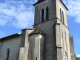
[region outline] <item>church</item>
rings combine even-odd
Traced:
[[[69,33],[68,23],[67,20],[67,11],[68,9],[62,1],[63,0],[39,0],[34,4],[33,5],[35,8],[34,23],[33,28],[28,29],[30,28],[22,29],[21,35],[20,33],[14,34],[0,38],[0,60],[76,60],[76,57],[74,51],[73,36],[72,37]]]

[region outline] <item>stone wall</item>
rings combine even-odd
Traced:
[[[9,54],[9,60],[18,60],[19,56],[20,44],[21,40],[21,36],[15,36],[13,37],[12,37],[5,39],[2,41],[0,41],[0,43],[3,42],[0,54],[0,60],[5,60],[6,56],[7,49],[9,48],[10,49]]]

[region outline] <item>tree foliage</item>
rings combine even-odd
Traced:
[[[80,60],[80,58],[78,57],[76,57],[76,60]]]

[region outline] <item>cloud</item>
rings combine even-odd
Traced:
[[[67,6],[69,10],[68,13],[69,16],[74,17],[76,22],[79,23],[80,23],[80,0],[63,0],[64,2]]]
[[[26,12],[22,12],[18,14],[15,18],[16,18],[16,21],[13,22],[13,26],[17,27],[15,26],[18,25],[16,26],[20,28],[24,28],[29,26],[33,24],[33,19],[32,21],[33,17],[33,12],[29,11],[24,11]],[[23,16],[23,17],[22,18],[22,16]],[[17,24],[16,24],[16,23],[17,23]]]
[[[33,7],[31,1],[31,0],[28,2],[29,1],[27,0],[23,0],[23,2],[25,1],[28,3],[24,4],[26,3],[15,3],[17,1],[15,0],[12,0],[12,2],[10,0],[5,0],[8,2],[6,3],[7,2],[1,3],[0,4],[0,26],[10,25],[15,27],[18,28],[22,28],[31,27],[33,25],[34,15]],[[80,10],[79,5],[80,7],[80,1],[78,0],[74,1],[76,0],[63,0],[64,2],[67,6],[69,10],[68,13],[68,15],[75,18],[75,22],[80,23]],[[33,4],[34,3],[38,0],[32,0]],[[14,3],[13,2],[14,1],[16,1]],[[17,2],[19,2],[18,0]]]
[[[33,25],[34,13],[33,8],[31,4],[28,5],[23,3],[16,3],[18,4],[14,3],[0,3],[0,26],[10,25],[15,27],[18,28],[22,28],[31,27]]]
[[[76,57],[80,57],[80,54],[77,54]]]
[[[32,4],[38,0],[5,0],[5,2],[10,3],[32,3]]]

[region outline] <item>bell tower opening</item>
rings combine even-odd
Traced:
[[[50,8],[46,7],[46,20],[50,19],[49,18],[49,9]]]
[[[42,9],[41,12],[40,18],[40,22],[44,22],[44,9]]]

